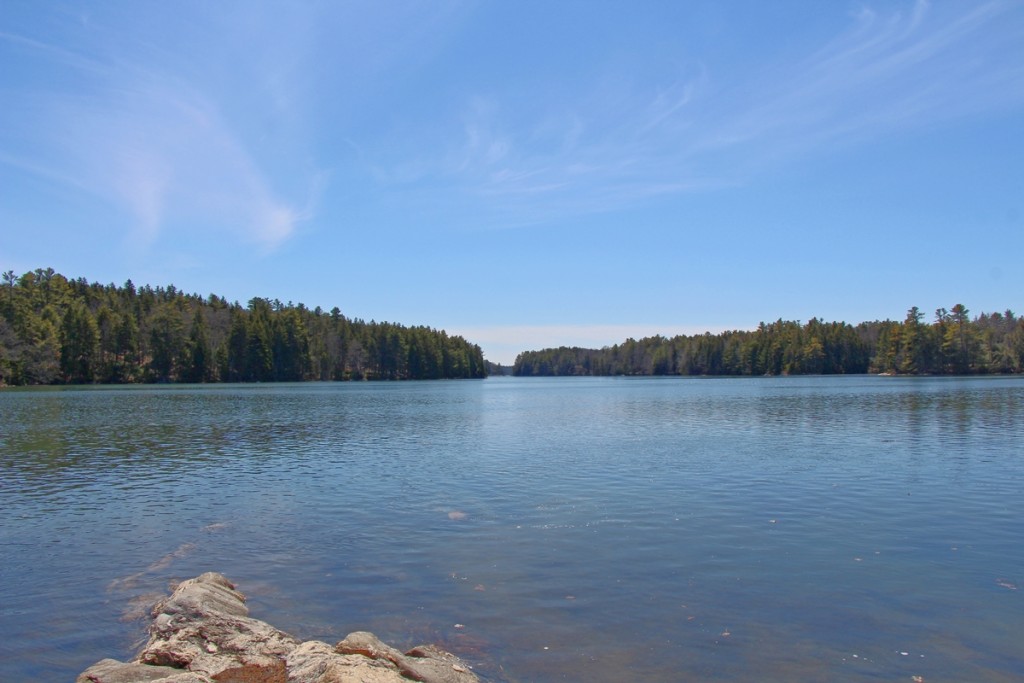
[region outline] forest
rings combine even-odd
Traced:
[[[0,385],[187,382],[250,382],[322,380],[484,378],[494,366],[485,361],[479,346],[435,328],[345,318],[336,306],[330,312],[258,297],[244,306],[215,295],[188,294],[175,288],[91,283],[83,278],[69,279],[51,269],[38,269],[19,276],[5,271],[0,288]],[[756,330],[633,339],[602,349],[561,347],[520,353],[511,371],[517,376],[618,375],[768,375],[877,373],[917,375],[1018,373],[1024,370],[1024,319],[1010,311],[972,316],[961,304],[937,310],[931,323],[916,306],[902,319],[852,324],[817,320],[762,323]]]
[[[0,290],[0,385],[30,385],[108,383],[309,381],[320,380],[483,378],[487,373],[481,349],[459,336],[450,336],[442,330],[346,318],[336,306],[330,312],[263,298],[252,298],[245,307],[214,295],[186,294],[173,286],[159,287],[89,283],[84,278],[69,279],[49,268],[30,271],[18,277],[13,271],[4,272]]]
[[[805,323],[779,320],[752,330],[667,338],[658,336],[625,342],[600,349],[563,347],[520,353],[512,369],[515,376],[624,375],[730,375],[739,376],[873,373],[923,375],[1020,373],[1024,367],[1024,319],[1011,312],[983,314],[971,319],[967,308],[958,304],[949,309],[938,309],[932,323],[927,323],[918,307],[911,308],[903,321],[877,321],[851,325],[844,322],[823,322],[815,318]]]

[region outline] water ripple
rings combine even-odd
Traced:
[[[141,631],[126,615],[178,578],[216,568],[242,583],[255,614],[303,637],[340,637],[349,630],[370,629],[398,643],[432,639],[462,654],[495,680],[910,680],[1004,681],[1024,677],[1019,648],[1024,557],[1018,521],[1024,517],[1024,381],[1016,379],[851,378],[494,380],[466,382],[132,388],[1,392],[0,634],[12,653],[0,662],[0,681],[67,680],[101,656],[128,657]]]

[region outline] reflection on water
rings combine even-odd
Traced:
[[[0,681],[68,680],[101,656],[128,657],[141,636],[144,607],[172,581],[213,568],[240,583],[256,615],[303,638],[339,639],[351,630],[368,629],[401,646],[435,641],[467,658],[492,680],[818,681],[923,680],[1009,681],[1024,678],[1021,650],[1024,493],[1024,380],[847,377],[728,379],[495,379],[465,382],[16,390],[0,392],[0,635],[9,654],[0,659]]]

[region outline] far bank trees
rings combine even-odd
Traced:
[[[450,336],[442,330],[346,318],[337,307],[329,312],[258,297],[251,299],[245,307],[214,295],[203,297],[170,287],[137,287],[129,280],[121,287],[68,279],[50,269],[38,269],[19,276],[8,270],[0,285],[0,385],[166,382],[253,382],[321,380],[483,378],[486,371],[481,349],[459,336]]]
[[[513,370],[518,376],[573,375],[722,375],[746,376],[771,375],[883,373],[898,374],[967,374],[1018,373],[1024,370],[1024,320],[1011,311],[981,315],[971,320],[968,309],[959,303],[949,310],[939,308],[932,323],[924,322],[924,314],[916,307],[911,308],[902,322],[878,321],[855,325],[813,319],[804,324],[783,320],[761,325],[754,331],[739,331],[668,338],[659,336],[633,340],[600,349],[562,347],[522,353],[517,357]]]

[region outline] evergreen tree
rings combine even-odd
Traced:
[[[150,335],[150,350],[151,354],[150,369],[156,381],[165,382],[176,379],[176,374],[180,368],[181,350],[184,345],[184,326],[180,314],[173,307],[166,305],[161,305],[151,320]]]
[[[61,344],[60,357],[61,372],[66,382],[76,383],[91,382],[94,376],[94,366],[98,364],[99,348],[99,331],[95,320],[87,308],[80,301],[75,301],[66,310],[61,327],[60,340]]]
[[[184,381],[195,383],[204,382],[211,378],[213,367],[210,356],[210,351],[206,324],[202,312],[202,308],[197,306],[194,315],[190,331],[183,372]]]

